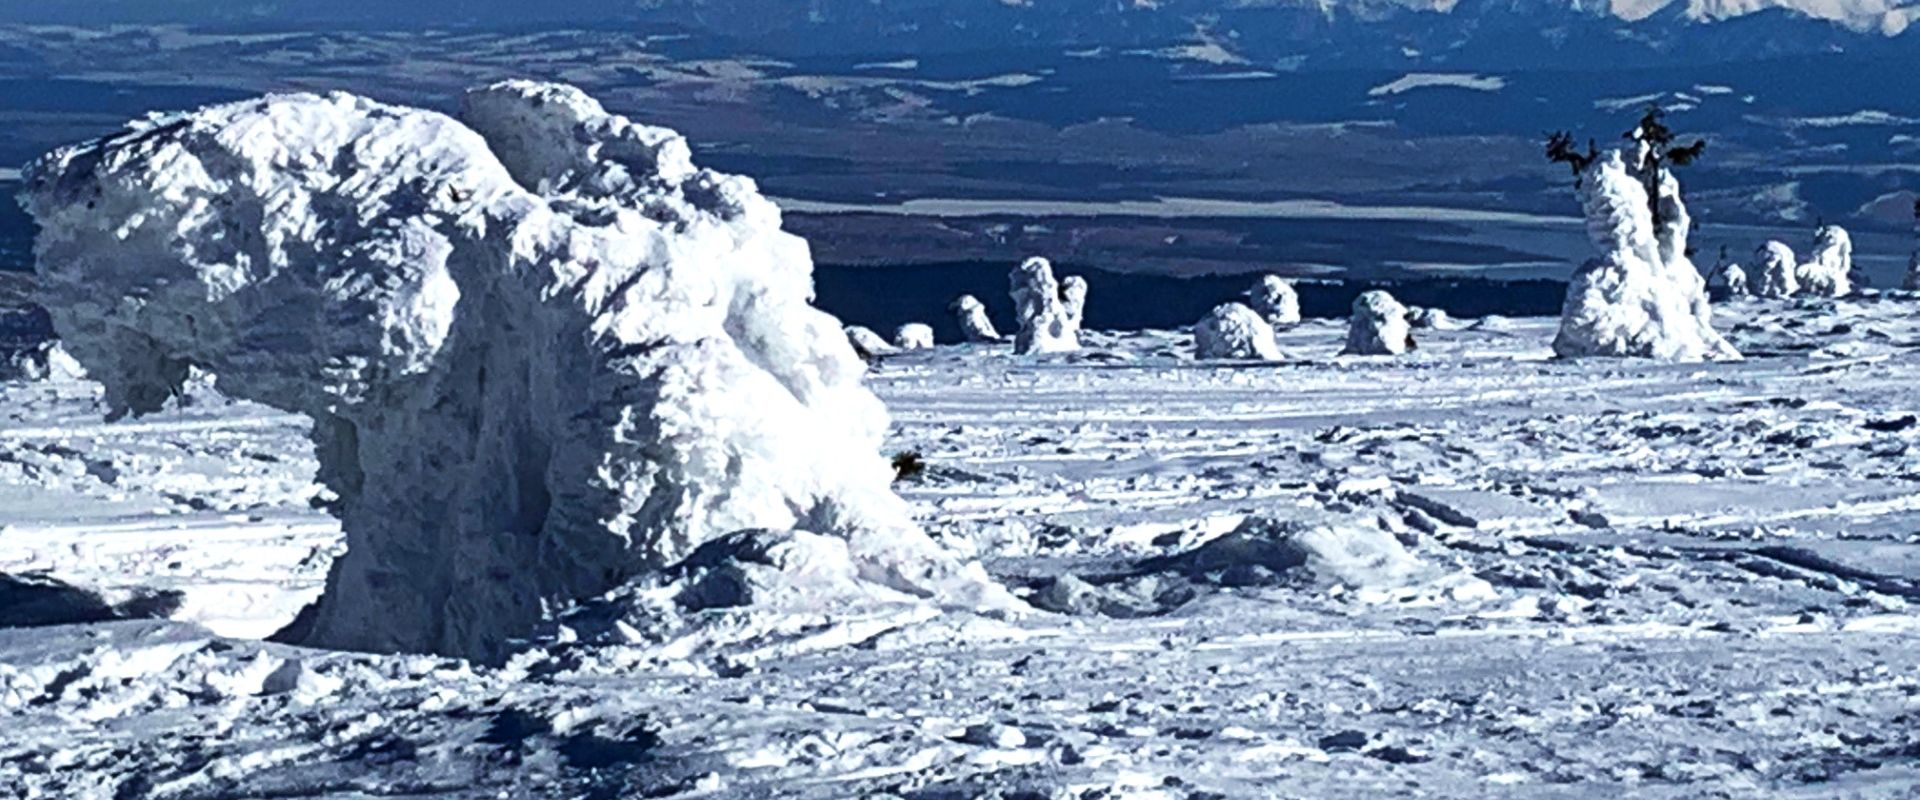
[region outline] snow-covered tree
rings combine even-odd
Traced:
[[[1800,294],[1825,297],[1840,297],[1852,292],[1852,244],[1849,234],[1839,226],[1822,224],[1816,231],[1813,248],[1807,260],[1796,267],[1796,275]]]
[[[1275,342],[1273,329],[1259,313],[1244,304],[1229,301],[1216,307],[1194,326],[1196,357],[1203,359],[1246,359],[1279,360],[1281,355]]]
[[[1299,295],[1291,283],[1278,275],[1265,275],[1246,292],[1249,306],[1277,330],[1291,327],[1299,324],[1301,320]]]
[[[1771,240],[1758,247],[1755,257],[1760,272],[1759,285],[1754,289],[1757,296],[1769,298],[1788,298],[1800,292],[1797,259],[1791,247],[1777,240]]]
[[[1627,145],[1602,151],[1590,144],[1585,152],[1574,150],[1570,134],[1556,134],[1549,139],[1548,159],[1569,165],[1575,171],[1590,238],[1601,255],[1584,263],[1571,278],[1554,349],[1561,356],[1632,356],[1687,360],[1739,358],[1737,351],[1713,328],[1704,280],[1689,258],[1688,239],[1692,224],[1670,167],[1693,163],[1705,148],[1704,140],[1678,147],[1660,109],[1652,108],[1626,136]]]
[[[966,340],[971,343],[986,343],[999,342],[1002,338],[995,328],[982,302],[971,294],[958,296],[950,305],[949,310],[954,314]]]
[[[1033,256],[1022,262],[1010,273],[1010,293],[1020,326],[1015,339],[1015,352],[1019,354],[1070,352],[1078,350],[1079,317],[1074,306],[1069,305],[1047,259]],[[1080,283],[1079,302],[1085,300],[1084,283]]]
[[[1707,278],[1710,295],[1719,300],[1743,298],[1749,296],[1751,291],[1747,274],[1742,266],[1729,258],[1727,248],[1723,246],[1715,265],[1709,273]]]
[[[1903,288],[1910,290],[1920,291],[1920,197],[1916,197],[1913,211],[1914,217],[1914,226],[1915,248],[1911,256],[1903,284]]]
[[[1347,339],[1342,353],[1349,355],[1398,355],[1413,349],[1414,345],[1404,306],[1384,290],[1369,290],[1358,295],[1352,305]]]
[[[907,323],[896,329],[892,345],[902,350],[915,350],[928,349],[935,346],[933,328],[923,323]]]

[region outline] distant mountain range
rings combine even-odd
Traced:
[[[251,28],[334,26],[359,28],[609,26],[683,33],[774,54],[911,54],[1068,48],[1155,48],[1213,63],[1289,69],[1435,65],[1481,69],[1557,66],[1588,59],[1623,59],[1623,65],[1724,62],[1837,51],[1896,54],[1916,46],[1909,31],[1920,18],[1920,0],[1295,0],[580,0],[564,3],[530,3],[523,0],[333,0],[92,0],[12,0],[0,5],[0,23],[165,24]]]

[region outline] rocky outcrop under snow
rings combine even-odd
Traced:
[[[1790,246],[1778,241],[1769,241],[1757,248],[1755,256],[1760,271],[1759,282],[1754,292],[1758,296],[1768,298],[1783,298],[1792,296],[1800,291],[1796,256]]]
[[[1260,315],[1275,329],[1283,329],[1299,324],[1301,320],[1300,303],[1298,293],[1290,282],[1276,275],[1266,275],[1246,292],[1249,306]]]
[[[335,492],[349,549],[334,565],[323,597],[291,634],[315,646],[499,656],[556,610],[652,575],[737,530],[804,530],[840,542],[850,573],[891,595],[929,604],[1005,608],[1015,602],[976,565],[961,562],[923,534],[889,486],[893,473],[879,451],[888,416],[862,382],[863,366],[836,319],[811,307],[811,264],[806,242],[781,230],[779,211],[746,179],[695,168],[681,136],[610,114],[573,87],[510,81],[470,92],[459,119],[342,94],[274,96],[140,121],[119,134],[44,156],[26,174],[26,205],[39,223],[40,296],[72,354],[102,383],[111,408],[138,413],[157,409],[197,367],[213,372],[224,393],[311,415],[320,479]]]
[[[1346,343],[1342,353],[1348,355],[1397,355],[1407,352],[1413,345],[1405,307],[1384,290],[1370,290],[1360,294],[1353,302]]]
[[[1644,142],[1602,153],[1581,175],[1580,191],[1589,237],[1600,255],[1577,268],[1570,281],[1553,350],[1562,357],[1627,356],[1682,360],[1739,359],[1739,353],[1711,325],[1711,310],[1703,279],[1687,255],[1687,238],[1690,222],[1677,179],[1660,166],[1649,164]],[[1660,222],[1657,226],[1643,177],[1647,169],[1658,169]]]
[[[1807,261],[1798,265],[1796,270],[1800,294],[1825,297],[1838,297],[1852,293],[1852,245],[1850,235],[1842,228],[1832,225],[1823,225],[1816,232],[1814,246]]]
[[[1244,359],[1279,360],[1281,355],[1275,342],[1273,329],[1262,316],[1246,305],[1231,302],[1217,306],[1193,328],[1197,358],[1204,359]]]
[[[1071,303],[1064,297],[1061,283],[1055,277],[1050,263],[1046,258],[1032,257],[1019,264],[1010,274],[1010,292],[1019,326],[1015,339],[1015,353],[1020,354],[1034,354],[1071,352],[1079,350],[1078,334],[1085,296],[1084,282],[1079,282],[1078,303]]]
[[[970,343],[993,343],[1003,340],[987,313],[984,303],[971,294],[958,296],[948,308],[955,315],[966,341]]]

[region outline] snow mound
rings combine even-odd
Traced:
[[[966,341],[972,343],[992,343],[1001,341],[1001,337],[988,315],[985,306],[978,298],[970,294],[958,296],[948,308],[955,315]]]
[[[939,608],[921,597],[866,577],[844,538],[797,529],[737,531],[703,545],[684,560],[661,571],[641,576],[601,597],[574,607],[542,630],[538,638],[545,644],[611,645],[634,648],[639,659],[664,664],[694,658],[717,658],[735,664],[857,643],[877,634],[938,615]]]
[[[1076,284],[1080,287],[1078,305],[1069,302],[1063,295],[1063,286],[1056,280],[1049,260],[1039,257],[1032,257],[1019,264],[1010,274],[1010,292],[1019,324],[1015,340],[1015,352],[1020,355],[1069,352],[1078,351],[1079,313],[1084,308],[1085,286],[1083,280]]]
[[[1353,302],[1346,345],[1341,353],[1349,355],[1397,355],[1407,352],[1413,345],[1405,307],[1384,290],[1370,290],[1360,294]]]
[[[154,411],[198,368],[213,372],[223,393],[311,415],[320,479],[337,494],[348,550],[334,565],[323,596],[288,636],[316,646],[496,657],[551,612],[682,560],[705,543],[739,530],[802,528],[840,539],[865,579],[925,599],[1008,608],[1015,602],[976,565],[964,564],[924,535],[890,487],[892,471],[879,452],[888,419],[838,321],[811,306],[811,262],[806,242],[780,229],[780,211],[747,179],[693,167],[681,136],[609,114],[577,88],[510,81],[474,90],[462,101],[462,120],[339,93],[279,95],[133,122],[124,133],[50,153],[26,171],[26,205],[38,222],[39,293],[71,353],[99,381],[114,412]]]
[[[1844,229],[1833,225],[1822,225],[1816,233],[1814,246],[1808,260],[1798,265],[1796,270],[1800,294],[1827,297],[1840,297],[1852,292],[1852,244],[1850,236]]]
[[[1290,282],[1276,275],[1264,275],[1246,294],[1249,305],[1275,329],[1282,329],[1299,324],[1301,320],[1299,295]]]
[[[1579,186],[1589,235],[1600,256],[1584,263],[1571,278],[1553,350],[1562,357],[1600,356],[1657,358],[1686,361],[1738,359],[1740,354],[1712,327],[1710,306],[1701,275],[1686,254],[1690,220],[1676,178],[1662,167],[1649,165],[1644,143],[1637,143],[1634,150],[1611,149],[1585,169]],[[1659,169],[1659,221],[1657,226],[1643,179],[1647,169]]]
[[[933,329],[928,325],[921,323],[907,323],[896,329],[892,345],[902,350],[915,350],[928,349],[935,346]]]
[[[1481,599],[1491,594],[1491,587],[1479,578],[1446,570],[1415,557],[1390,533],[1378,527],[1343,518],[1285,519],[1256,515],[1247,518],[1233,530],[1184,553],[1157,560],[1151,567],[1180,573],[1194,579],[1231,586],[1256,586],[1283,583],[1345,587],[1370,600],[1405,595],[1410,590],[1423,594],[1436,589],[1455,600]]]
[[[1800,291],[1795,254],[1790,246],[1778,241],[1768,241],[1757,249],[1755,257],[1760,269],[1760,281],[1754,292],[1760,297],[1775,298],[1791,297]]]
[[[1273,329],[1262,316],[1246,305],[1231,302],[1217,306],[1194,327],[1196,357],[1203,359],[1255,359],[1272,361],[1281,359],[1281,355],[1275,342]]]
[[[870,361],[877,357],[898,352],[897,348],[876,332],[864,326],[852,325],[844,327],[844,332],[851,346],[859,357]]]

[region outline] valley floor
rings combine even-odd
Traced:
[[[1920,297],[1888,294],[1831,302],[1724,305],[1717,320],[1749,360],[1694,365],[1550,359],[1553,320],[1491,318],[1418,334],[1420,349],[1405,358],[1337,357],[1344,324],[1317,320],[1282,335],[1283,364],[1194,363],[1185,332],[1094,333],[1074,358],[1016,359],[1004,347],[950,346],[882,361],[871,379],[895,416],[894,450],[920,453],[926,473],[899,485],[929,528],[1045,609],[1021,618],[875,618],[845,647],[821,620],[798,620],[779,652],[671,660],[555,647],[489,667],[440,658],[322,652],[261,642],[317,593],[340,542],[315,485],[303,418],[209,398],[149,419],[104,424],[85,383],[13,384],[0,389],[0,567],[0,621],[16,624],[91,616],[94,623],[0,629],[0,796],[63,798],[390,797],[1592,797],[1908,797],[1920,776],[1920,428]],[[1253,516],[1321,520],[1391,533],[1419,560],[1416,566],[1336,579],[1258,569],[1193,574],[1166,566]]]

